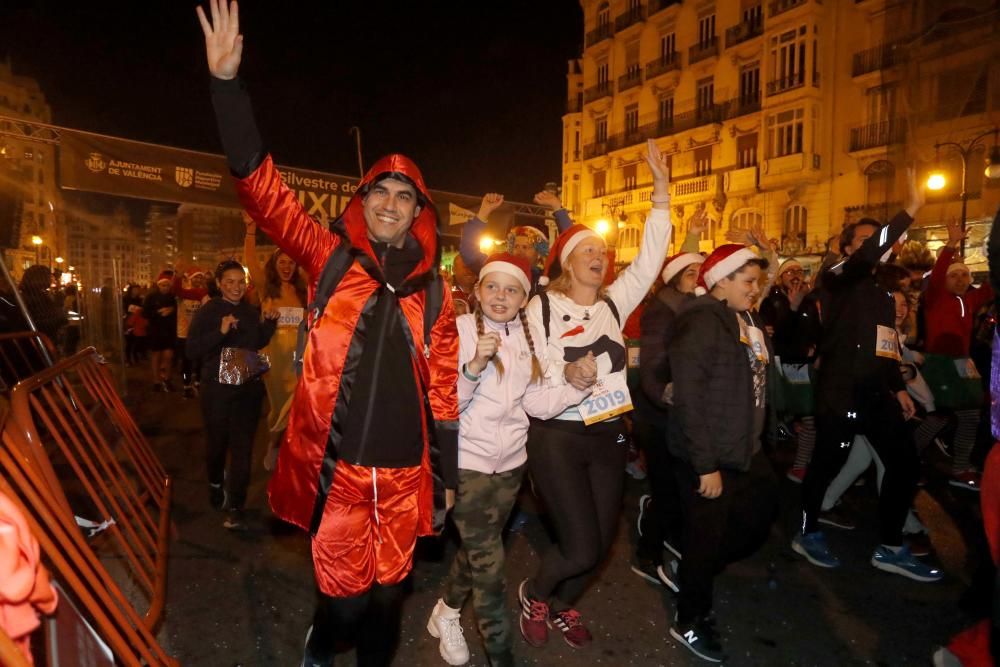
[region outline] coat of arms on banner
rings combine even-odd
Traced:
[[[85,162],[86,166],[92,171],[96,173],[103,171],[106,167],[106,164],[101,153],[95,152],[91,152]]]
[[[193,168],[175,167],[175,182],[182,187],[190,187],[193,182]]]

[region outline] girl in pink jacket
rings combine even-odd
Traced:
[[[461,535],[461,546],[452,566],[444,595],[437,603],[426,626],[431,636],[440,639],[440,654],[450,666],[468,663],[469,652],[460,623],[460,610],[470,593],[489,662],[493,667],[513,665],[512,642],[504,579],[504,555],[501,533],[515,502],[525,469],[528,414],[543,419],[553,418],[591,393],[568,384],[551,388],[541,384],[542,367],[533,342],[542,334],[530,331],[524,311],[531,285],[531,270],[525,259],[505,253],[489,256],[481,270],[475,292],[477,301],[474,312],[456,318],[460,344],[458,389],[460,417],[458,453],[458,487],[452,518]]]

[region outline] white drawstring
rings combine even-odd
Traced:
[[[958,299],[961,305],[961,316],[964,320],[965,315],[965,311],[964,302],[961,296],[956,295],[955,298]]]
[[[377,538],[380,544],[382,541],[380,527],[380,520],[378,512],[378,503],[377,480],[376,470],[373,466],[372,471],[373,493],[374,498],[373,503],[373,511],[377,534]]]

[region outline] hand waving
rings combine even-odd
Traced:
[[[243,45],[243,37],[239,32],[238,4],[234,0],[227,5],[226,0],[208,0],[213,21],[208,20],[201,6],[195,8],[205,36],[207,59],[210,73],[216,78],[228,80],[235,78],[240,64]]]
[[[647,151],[644,157],[653,175],[654,185],[658,182],[664,183],[669,181],[670,168],[664,155],[656,144],[654,140],[650,139],[647,142]]]
[[[562,207],[562,203],[559,197],[554,193],[546,189],[535,194],[533,199],[534,203],[548,208],[554,211],[558,210]]]

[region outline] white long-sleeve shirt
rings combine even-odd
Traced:
[[[590,306],[579,305],[566,296],[552,291],[547,292],[550,304],[549,337],[545,346],[545,381],[548,386],[558,387],[566,384],[564,373],[567,364],[586,354],[588,350],[593,351],[597,361],[598,378],[619,374],[624,382],[626,371],[626,350],[621,332],[629,316],[645,297],[659,273],[667,253],[672,226],[669,210],[653,209],[647,217],[641,245],[636,259],[619,274],[606,293],[616,307],[620,317],[617,322],[608,304],[601,300]],[[530,301],[526,311],[532,330],[540,332],[538,340],[542,340],[544,329],[540,296],[536,296]],[[555,418],[560,419],[582,421],[578,407],[582,399]]]

